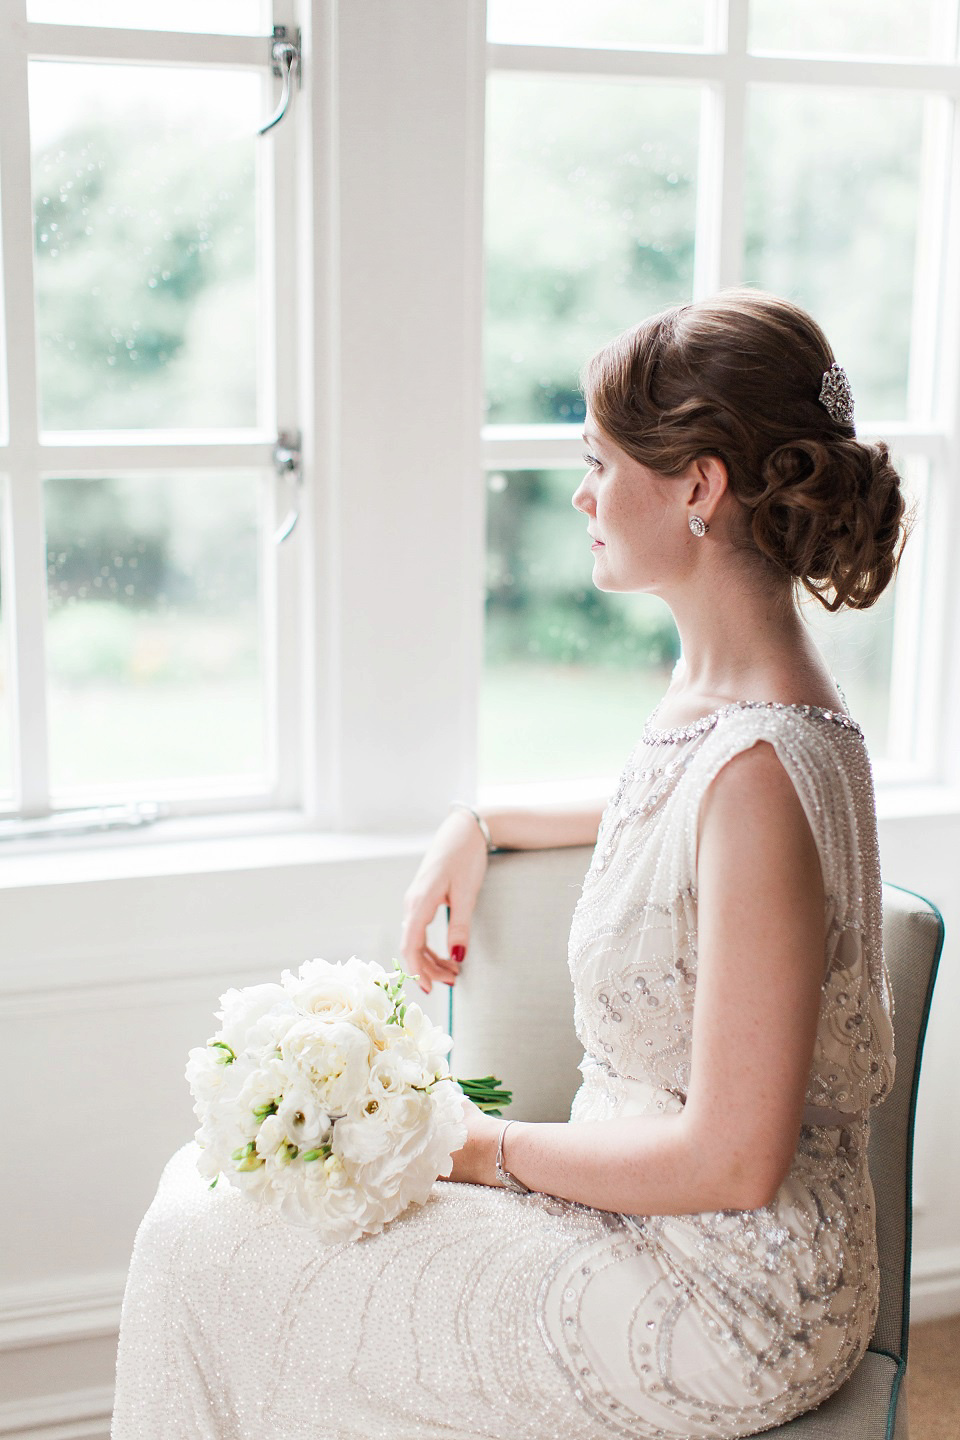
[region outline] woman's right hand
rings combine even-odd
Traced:
[[[401,952],[406,969],[419,977],[420,988],[428,995],[435,980],[453,986],[466,951],[471,917],[487,869],[488,855],[486,841],[475,819],[466,809],[454,809],[437,830],[404,897]],[[450,911],[447,933],[448,957],[438,955],[426,944],[426,929],[444,904]]]

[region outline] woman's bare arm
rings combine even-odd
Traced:
[[[690,1086],[683,1112],[674,1116],[625,1118],[589,1124],[517,1122],[506,1135],[506,1166],[529,1187],[600,1208],[637,1214],[680,1214],[712,1209],[754,1209],[770,1202],[788,1171],[796,1146],[815,1042],[824,960],[824,890],[814,838],[792,784],[770,745],[760,744],[731,760],[708,791],[701,810],[698,870],[698,966]],[[493,1184],[496,1141],[502,1121],[471,1114],[462,1177]]]
[[[419,976],[421,988],[428,994],[435,980],[453,986],[468,945],[471,917],[487,866],[486,842],[475,819],[466,811],[458,808],[449,814],[437,831],[404,898],[401,953],[409,971]],[[567,806],[545,807],[539,809],[507,808],[481,809],[495,845],[504,849],[534,849],[595,844],[605,801],[600,799]],[[426,944],[426,930],[442,905],[451,908],[447,939],[449,957],[439,955]]]
[[[539,807],[535,809],[513,808],[483,808],[479,812],[487,823],[493,843],[503,849],[537,849],[595,844],[606,799],[593,798],[574,804]]]

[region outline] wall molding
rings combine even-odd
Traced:
[[[117,1336],[126,1275],[125,1271],[108,1271],[81,1276],[3,1287],[0,1291],[0,1352],[21,1351],[44,1345]]]
[[[960,1245],[914,1252],[912,1268],[911,1295],[911,1319],[914,1324],[960,1314]]]
[[[24,1400],[0,1403],[0,1437],[8,1437],[12,1440],[108,1440],[113,1406],[113,1386],[101,1386]]]

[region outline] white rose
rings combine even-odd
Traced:
[[[375,982],[386,977],[382,967],[351,957],[348,961],[336,964],[317,959],[304,963],[295,979],[289,971],[284,972],[283,981],[285,989],[299,1012],[330,1020],[345,1020],[365,1026],[378,1021],[385,1022],[391,1012],[392,1004],[384,989]]]

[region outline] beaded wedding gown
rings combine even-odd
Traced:
[[[881,897],[872,782],[862,733],[846,716],[812,708],[740,702],[672,733],[646,728],[609,803],[572,925],[569,954],[583,1078],[569,1118],[579,1125],[630,1114],[674,1113],[682,1107],[689,1078],[697,957],[696,832],[701,797],[724,763],[759,741],[771,742],[796,787],[817,843],[827,892],[823,997],[804,1122],[792,1168],[772,1204],[761,1209],[666,1217],[622,1216],[546,1196],[438,1180],[425,1207],[414,1207],[373,1237],[327,1246],[222,1184],[212,1192],[196,1172],[192,1144],[171,1158],[137,1237],[122,1315],[113,1440],[581,1440],[727,1440],[773,1426],[820,1403],[849,1376],[870,1339],[879,1300],[873,1198],[866,1160],[867,1111],[889,1090],[893,1075],[890,999],[881,956]]]

